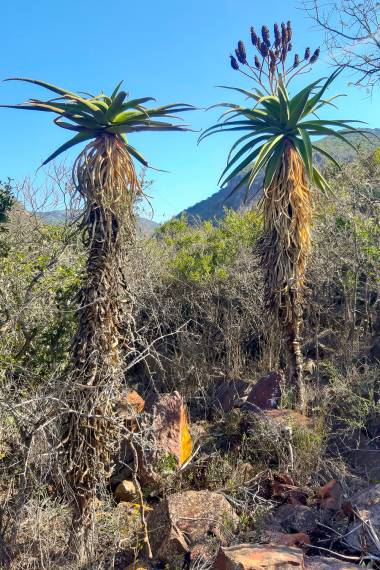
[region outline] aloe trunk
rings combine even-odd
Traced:
[[[302,302],[305,271],[311,244],[310,234],[311,226],[311,193],[309,189],[304,166],[300,156],[293,144],[286,141],[277,170],[270,185],[265,189],[261,202],[264,218],[264,230],[259,246],[265,286],[266,305],[281,327],[289,349],[289,383],[296,392],[296,398],[300,406],[304,405],[303,369],[300,342],[300,328],[302,317]]]
[[[89,535],[93,526],[93,505],[98,487],[109,473],[112,453],[116,452],[120,436],[115,408],[123,383],[123,349],[132,343],[131,330],[127,331],[131,318],[131,299],[124,273],[127,256],[133,244],[135,223],[133,211],[133,204],[138,185],[132,162],[121,140],[116,136],[104,135],[88,145],[74,164],[74,178],[78,191],[84,199],[86,204],[83,222],[88,250],[88,260],[83,284],[79,294],[78,327],[71,346],[70,395],[71,412],[68,419],[68,427],[65,439],[68,463],[68,479],[70,486],[73,511],[73,520],[70,548],[82,562],[92,556],[87,547],[93,543]]]

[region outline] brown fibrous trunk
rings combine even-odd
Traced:
[[[111,459],[120,442],[120,436],[115,406],[123,384],[123,352],[132,348],[133,336],[131,325],[131,311],[132,299],[124,273],[128,254],[134,241],[135,224],[133,207],[136,195],[140,190],[132,160],[125,147],[124,141],[120,137],[104,135],[89,144],[79,156],[74,165],[73,176],[77,190],[84,200],[85,208],[83,226],[88,255],[86,271],[79,295],[78,325],[71,347],[69,376],[70,384],[68,399],[70,410],[66,424],[63,444],[67,461],[67,489],[73,510],[72,529],[69,547],[80,563],[91,559],[91,535],[93,530],[94,502],[98,488],[103,485],[111,467]]]
[[[310,237],[312,212],[311,195],[303,163],[297,151],[290,141],[284,147],[280,165],[270,185],[265,189],[261,202],[264,215],[264,227],[263,236],[260,242],[260,253],[265,285],[265,298],[267,307],[281,328],[287,341],[289,353],[289,381],[296,393],[297,402],[300,407],[304,406],[303,364],[300,341],[304,282],[307,259],[310,251],[311,241]]]

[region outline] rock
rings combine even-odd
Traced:
[[[354,508],[358,513],[361,518],[372,526],[378,538],[380,535],[380,484],[371,486],[370,488],[360,492],[350,499]],[[372,538],[369,528],[365,524],[360,524],[360,520],[356,516],[350,527],[349,532],[346,537],[347,542],[353,550],[362,552],[364,544],[367,551],[374,555],[380,556],[380,549],[378,544],[376,544],[376,539]]]
[[[261,378],[252,388],[247,397],[246,404],[250,404],[263,410],[277,408],[281,397],[281,384],[283,381],[283,375],[277,372],[272,372],[266,376]]]
[[[189,429],[187,411],[183,399],[177,391],[169,394],[164,394],[159,397],[153,406],[153,429],[157,447],[176,457],[180,466],[190,457],[192,451],[192,441]]]
[[[325,510],[338,511],[342,508],[342,489],[340,485],[336,480],[332,480],[318,490],[318,503],[321,508]]]
[[[245,380],[221,380],[218,385],[213,400],[213,406],[217,409],[227,412],[231,411],[236,406],[240,406],[242,400],[243,400],[248,396],[253,384]]]
[[[128,480],[122,480],[117,486],[114,492],[115,499],[119,502],[128,502],[132,501],[137,497],[137,493],[135,485],[132,481]]]
[[[272,570],[276,569],[287,570],[293,570],[296,568],[304,569],[304,554],[299,548],[274,545],[256,546],[245,544],[241,545],[234,546],[227,548],[220,548],[213,566],[214,570]]]
[[[357,473],[366,478],[369,482],[374,483],[380,482],[380,448],[379,444],[380,440],[379,436],[380,432],[380,422],[377,416],[377,424],[374,422],[368,426],[368,432],[373,431],[369,437],[361,432],[357,438],[356,444],[352,445],[350,450],[346,453],[346,457],[349,464],[355,469]]]
[[[298,546],[307,545],[311,543],[310,538],[307,534],[302,532],[296,533],[290,533],[292,534],[277,532],[267,532],[271,544],[275,544],[289,546]]]
[[[269,480],[269,497],[293,505],[306,505],[308,494],[307,490],[295,485],[292,479],[284,474],[275,473]]]
[[[156,485],[160,483],[164,475],[173,472],[191,456],[193,446],[187,416],[187,411],[182,398],[178,392],[167,394],[158,395],[150,405],[152,416],[151,432],[154,439],[153,445],[143,450],[139,449],[139,480],[144,485]]]
[[[192,563],[192,567],[196,568],[205,566],[209,568],[209,565],[215,558],[217,546],[214,541],[209,539],[202,542],[198,543],[194,546],[190,548],[190,554],[189,558]]]
[[[120,415],[126,419],[129,420],[133,419],[135,416],[143,411],[145,406],[145,402],[143,399],[136,391],[133,390],[121,395],[118,405],[118,410]]]
[[[314,557],[305,557],[305,570],[358,570],[358,565],[353,565],[343,561],[331,558],[321,557],[318,556]]]
[[[317,517],[315,512],[312,508],[305,505],[298,505],[284,504],[274,511],[274,517],[281,525],[284,530],[289,533],[305,533],[309,534],[315,530],[317,526]]]
[[[147,523],[152,550],[160,560],[173,564],[175,560],[191,550],[196,544],[204,542],[207,537],[213,536],[222,544],[227,536],[237,528],[238,518],[234,510],[223,495],[208,491],[187,491],[173,494],[162,500],[149,515]]]

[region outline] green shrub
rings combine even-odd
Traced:
[[[200,282],[214,278],[224,279],[228,277],[229,271],[241,248],[254,245],[261,231],[262,225],[261,215],[256,211],[248,211],[244,213],[240,213],[227,209],[225,217],[214,225],[209,221],[202,222],[194,226],[190,225],[186,216],[172,220],[161,226],[157,234],[172,251],[173,255],[170,265],[174,276],[193,282]]]

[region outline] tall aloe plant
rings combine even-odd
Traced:
[[[56,97],[46,100],[32,99],[23,104],[2,106],[18,109],[56,114],[54,123],[61,128],[75,132],[74,136],[51,154],[42,164],[47,164],[66,150],[81,143],[88,143],[76,159],[73,168],[73,179],[77,190],[84,201],[83,227],[85,231],[88,256],[86,271],[79,295],[78,325],[71,347],[69,406],[70,411],[66,425],[63,443],[66,451],[68,479],[73,508],[73,531],[70,545],[81,561],[87,557],[86,548],[92,542],[87,538],[92,524],[92,504],[98,486],[104,479],[120,436],[115,419],[115,402],[122,386],[123,372],[123,351],[132,348],[133,336],[129,326],[131,319],[131,298],[123,269],[135,235],[134,201],[142,192],[136,173],[133,158],[146,167],[148,162],[130,143],[127,135],[140,132],[183,131],[188,129],[172,121],[176,114],[192,110],[192,106],[185,104],[174,104],[150,108],[143,105],[154,99],[147,97],[130,100],[119,84],[110,96],[101,93],[96,96],[78,94],[39,80],[20,78],[12,78],[42,87],[54,93]]]
[[[232,68],[247,77],[253,85],[251,89],[221,86],[245,96],[249,102],[244,106],[226,102],[216,105],[227,109],[222,115],[218,123],[203,132],[200,140],[216,133],[229,131],[243,134],[232,147],[221,179],[224,186],[237,175],[242,175],[230,194],[245,186],[248,194],[259,173],[263,173],[261,205],[264,218],[264,228],[259,250],[264,278],[266,303],[269,310],[283,330],[289,349],[289,378],[296,392],[299,405],[304,406],[302,359],[300,344],[300,332],[305,271],[311,245],[312,189],[316,188],[323,192],[327,192],[330,187],[315,163],[313,151],[316,151],[339,167],[335,159],[317,144],[318,137],[328,135],[353,146],[345,135],[359,131],[352,126],[352,120],[329,120],[319,118],[319,114],[327,106],[335,106],[332,101],[340,95],[325,100],[325,93],[341,71],[335,71],[330,77],[315,81],[291,96],[288,85],[297,75],[308,70],[318,59],[321,51],[306,49],[302,58],[296,53],[289,64],[289,54],[292,50],[292,27],[289,23],[274,24],[274,34],[272,40],[267,26],[262,26],[261,37],[251,27],[251,41],[257,52],[250,65],[244,43],[240,40],[234,55],[230,56]]]

